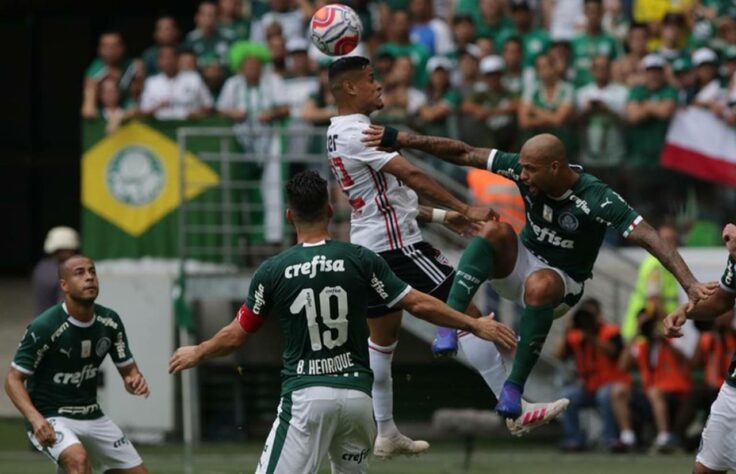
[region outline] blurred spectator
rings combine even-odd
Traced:
[[[44,251],[47,255],[36,264],[32,273],[32,284],[34,296],[34,310],[36,315],[57,304],[64,299],[59,284],[59,265],[72,256],[76,254],[80,246],[80,241],[78,233],[70,227],[59,226],[49,230],[44,241]]]
[[[269,32],[267,43],[270,54],[271,62],[269,68],[269,72],[283,78],[288,75],[287,62],[287,54],[288,56],[285,37],[275,31]]]
[[[337,114],[337,110],[334,99],[330,90],[328,70],[330,62],[325,61],[320,64],[319,79],[319,86],[317,92],[311,95],[305,102],[302,108],[302,115],[303,119],[316,126],[324,126],[329,125],[331,117]]]
[[[670,63],[679,57],[684,54],[684,50],[687,40],[687,30],[684,15],[673,13],[668,13],[664,18],[662,22],[661,41],[654,50],[669,63]]]
[[[295,7],[295,2],[288,0],[269,0],[270,11],[254,22],[251,26],[251,39],[258,42],[265,42],[267,37],[266,32],[267,27],[274,23],[280,25],[282,31],[282,35],[286,38],[305,37],[305,27],[314,12],[311,3],[307,0],[297,0],[298,7]]]
[[[180,49],[178,63],[180,71],[196,72],[198,59],[196,55],[193,50],[186,48]]]
[[[199,57],[197,61],[197,66],[201,76],[209,91],[215,100],[219,95],[225,79],[225,69],[217,56],[211,53]]]
[[[672,66],[673,78],[674,86],[677,90],[678,96],[678,105],[682,106],[686,106],[691,103],[696,93],[696,77],[693,69],[691,59],[687,56],[683,56],[673,61]]]
[[[574,115],[574,90],[572,85],[560,79],[548,55],[539,55],[536,60],[536,70],[539,80],[537,85],[533,88],[525,89],[520,108],[518,122],[523,134],[522,142],[534,135],[541,133],[550,133],[556,136],[563,142],[569,156],[575,156],[575,139],[573,130],[569,127]]]
[[[426,103],[419,108],[418,112],[417,123],[426,134],[445,136],[458,136],[454,120],[454,115],[458,110],[461,100],[458,91],[451,87],[450,74],[453,68],[453,61],[441,56],[435,56],[430,59],[427,65],[429,79],[426,89]]]
[[[156,22],[153,37],[155,44],[144,50],[141,56],[143,62],[148,76],[151,76],[160,73],[157,63],[159,47],[164,46],[177,46],[180,39],[180,31],[176,21],[172,16],[165,15],[158,18]]]
[[[544,0],[543,3],[545,22],[549,27],[550,36],[555,40],[572,40],[580,30],[582,30],[585,24],[585,19],[583,11],[583,0]]]
[[[720,80],[718,76],[718,59],[716,53],[710,49],[706,48],[700,48],[695,51],[692,56],[692,62],[695,67],[696,83],[696,92],[692,102],[692,105],[704,108],[712,111],[717,114],[719,113],[723,99],[723,91]]]
[[[719,17],[716,21],[718,26],[718,36],[712,40],[710,46],[723,54],[728,47],[736,45],[736,16],[736,10],[730,14]]]
[[[736,76],[736,45],[730,45],[722,50],[722,66],[720,71],[721,75],[721,82],[723,87],[728,91],[731,87],[732,79]]]
[[[517,124],[516,120],[519,104],[519,97],[505,88],[503,84],[503,78],[505,66],[503,59],[499,56],[487,56],[480,62],[480,66],[484,87],[463,100],[462,111],[467,121],[471,121],[478,125],[464,131],[469,136],[473,136],[480,146],[487,146],[509,151],[517,149]]]
[[[411,124],[419,110],[426,102],[426,97],[422,92],[412,86],[412,78],[414,74],[413,62],[409,56],[401,56],[396,58],[393,68],[389,76],[384,80],[384,91],[383,95],[384,103],[383,109],[377,112],[374,117],[377,122],[388,124],[397,124],[404,125]]]
[[[510,35],[514,28],[514,23],[506,14],[503,0],[460,0],[456,9],[457,13],[472,15],[475,23],[475,32],[477,38],[488,38],[492,40],[494,45],[497,50],[501,48],[500,38]]]
[[[264,66],[270,59],[269,52],[263,45],[250,41],[240,41],[233,44],[230,54],[230,61],[231,70],[238,73],[226,80],[217,103],[217,109],[220,114],[237,122],[245,122],[253,126],[266,125],[274,121],[288,116],[289,110],[283,90],[283,82],[275,76],[264,72]]]
[[[243,17],[243,6],[241,0],[219,0],[218,5],[219,17],[218,28],[223,36],[233,41],[244,39],[249,39],[250,35],[250,23],[249,19]]]
[[[100,35],[97,52],[98,57],[94,59],[85,72],[85,88],[92,87],[92,83],[98,83],[103,79],[109,77],[115,80],[119,83],[121,91],[125,94],[127,94],[132,82],[136,76],[144,77],[144,67],[141,61],[128,59],[125,55],[126,51],[126,47],[121,34],[115,31],[110,31]]]
[[[505,71],[503,77],[503,85],[508,91],[520,97],[523,89],[523,75],[522,66],[523,48],[521,38],[512,35],[503,45],[503,58],[505,66]]]
[[[645,71],[645,84],[632,87],[627,104],[626,115],[627,120],[630,125],[627,132],[629,143],[630,156],[628,164],[633,167],[652,170],[659,168],[659,160],[670,120],[676,111],[677,91],[666,83],[664,69],[666,62],[661,56],[650,54],[643,59],[642,64]]]
[[[622,164],[626,151],[626,145],[624,133],[623,121],[628,95],[628,90],[625,86],[611,82],[611,64],[608,56],[597,56],[592,59],[591,74],[594,81],[578,90],[577,95],[577,107],[580,120],[582,137],[581,148],[581,163],[587,166],[600,167],[613,167]]]
[[[574,83],[575,79],[575,70],[573,67],[573,53],[569,42],[561,40],[556,40],[551,42],[548,53],[554,69],[559,77],[567,82]]]
[[[410,11],[412,22],[410,33],[410,37],[413,43],[424,45],[429,51],[431,55],[445,55],[453,51],[452,36],[451,30],[445,21],[439,18],[435,17],[433,4],[433,0],[410,0]]]
[[[635,365],[641,374],[642,384],[649,402],[657,431],[657,435],[653,445],[655,451],[664,453],[671,452],[677,447],[679,441],[672,432],[674,418],[692,387],[690,375],[690,360],[676,348],[668,338],[664,337],[661,323],[663,315],[642,309],[637,316],[637,337],[628,350],[624,352],[621,364],[623,370]]]
[[[506,40],[512,36],[518,36],[522,40],[523,50],[523,56],[522,63],[525,68],[532,69],[535,67],[535,60],[538,55],[546,52],[549,46],[550,40],[548,33],[542,29],[534,28],[534,15],[530,3],[526,0],[511,0],[511,15],[514,26],[514,28],[507,31],[497,39],[496,43],[497,47],[502,47]]]
[[[137,113],[137,109],[133,103],[129,100],[124,102],[119,86],[118,82],[112,78],[108,77],[96,84],[92,83],[93,90],[89,90],[85,89],[84,98],[81,114],[84,119],[94,119],[101,117],[106,123],[106,133],[112,133],[116,131],[124,121],[132,117]]]
[[[460,93],[462,98],[474,92],[480,79],[479,70],[479,63],[481,56],[480,50],[474,44],[470,44],[466,49],[460,52],[457,71],[452,77],[453,83]]]
[[[221,31],[218,27],[218,21],[217,6],[214,2],[208,1],[203,1],[199,6],[196,14],[194,18],[195,25],[195,29],[187,34],[184,42],[184,46],[191,49],[198,57],[208,53],[216,55],[224,65],[227,63],[227,55],[229,46],[234,38],[229,36],[225,36],[226,30]]]
[[[681,0],[673,1],[651,0],[633,0],[633,18],[635,22],[644,24],[651,23],[656,23],[663,19],[668,12],[679,13],[690,8],[697,0]]]
[[[466,49],[473,42],[475,35],[475,28],[472,16],[468,14],[457,14],[453,19],[452,28],[453,42],[454,50],[445,54],[449,57],[455,60],[459,59],[460,52]]]
[[[287,53],[287,74],[284,80],[284,88],[283,92],[290,108],[290,116],[292,120],[300,120],[302,106],[308,98],[317,92],[319,85],[319,81],[312,69],[312,64],[308,56],[307,52],[309,44],[305,39],[297,37],[289,40],[286,45]]]
[[[624,11],[623,0],[603,0],[604,12],[602,23],[603,30],[617,41],[618,44],[622,44],[626,37],[630,26],[629,21]]]
[[[631,378],[627,372],[620,369],[618,363],[624,345],[617,326],[603,321],[600,304],[596,299],[588,299],[582,302],[571,318],[571,325],[557,349],[557,356],[563,360],[574,357],[578,381],[574,384],[565,388],[562,396],[570,400],[570,405],[561,417],[565,436],[561,449],[569,451],[580,451],[587,447],[585,435],[581,429],[579,419],[580,410],[587,407],[597,407],[601,415],[603,428],[600,442],[606,449],[616,450],[631,448],[636,444],[636,438],[631,428],[629,408]]]
[[[642,307],[652,314],[658,314],[663,317],[675,310],[679,304],[679,285],[674,276],[652,255],[647,255],[639,266],[637,280],[629,300],[627,313],[624,319],[621,330],[622,335],[626,340],[630,340],[636,335],[637,327],[637,317]],[[657,231],[660,239],[675,247],[679,245],[678,231],[672,224],[663,224],[658,227]]]
[[[602,0],[584,0],[584,9],[586,20],[586,27],[584,32],[577,35],[572,43],[575,73],[575,85],[579,87],[587,84],[593,79],[590,72],[593,56],[605,56],[612,60],[616,59],[619,54],[619,48],[615,38],[604,32],[602,27],[603,11]]]
[[[685,433],[699,411],[704,412],[706,420],[710,410],[710,406],[715,400],[729,370],[733,355],[736,350],[736,330],[733,326],[734,318],[734,313],[733,309],[714,320],[712,329],[701,334],[693,362],[693,367],[702,367],[704,371],[704,384],[695,387],[683,403],[682,408],[676,418],[676,432]],[[691,448],[697,447],[699,440],[699,436],[693,440],[687,440],[686,447]]]
[[[613,81],[623,84],[631,88],[636,85],[644,83],[644,70],[642,62],[647,53],[648,36],[649,36],[647,25],[637,24],[633,24],[629,30],[625,44],[625,54],[614,62],[613,67]]]
[[[395,10],[390,13],[390,22],[386,31],[387,41],[378,49],[378,54],[385,53],[390,54],[396,58],[403,57],[409,57],[416,73],[413,82],[415,86],[423,87],[426,83],[426,65],[431,55],[429,50],[425,45],[412,43],[410,39],[410,27],[411,25],[409,13],[405,10]]]
[[[212,110],[213,102],[212,96],[198,73],[191,71],[180,71],[178,53],[176,48],[171,46],[164,46],[159,49],[158,66],[161,72],[147,79],[144,86],[141,102],[141,112],[161,120],[179,120],[200,118],[210,114]]]

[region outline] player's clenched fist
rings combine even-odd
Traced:
[[[514,332],[510,328],[503,324],[494,320],[491,316],[476,319],[471,332],[478,337],[498,344],[503,348],[507,350],[511,350],[515,349],[517,340]]]
[[[56,442],[56,435],[55,431],[49,422],[45,418],[41,417],[36,420],[31,421],[34,436],[40,445],[44,447],[52,447]]]
[[[469,206],[467,212],[466,210],[466,215],[470,220],[478,222],[485,222],[491,220],[498,220],[499,216],[494,210],[488,207],[473,206]]]
[[[172,356],[169,363],[169,373],[174,374],[195,366],[200,362],[198,346],[183,346],[176,350],[176,351]]]
[[[147,382],[144,377],[139,371],[124,377],[124,384],[127,391],[131,394],[138,396],[142,396],[147,399],[150,394],[150,391]]]
[[[704,283],[696,282],[687,289],[688,301],[687,312],[691,311],[699,301],[706,299],[714,293],[719,286],[717,282]]]
[[[672,313],[667,316],[663,321],[664,330],[667,337],[682,337],[682,327],[685,323],[687,318],[683,305],[676,310]]]

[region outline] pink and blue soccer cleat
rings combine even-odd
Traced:
[[[496,412],[504,418],[515,420],[522,414],[522,389],[519,385],[508,381],[504,383],[496,408]]]
[[[436,336],[432,344],[432,351],[435,357],[450,357],[456,355],[458,350],[458,343],[457,330],[443,327],[437,327]]]

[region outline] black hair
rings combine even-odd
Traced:
[[[349,56],[338,59],[329,65],[329,78],[330,82],[333,82],[343,74],[351,71],[362,70],[369,66],[370,62],[367,58],[360,56]]]
[[[288,205],[297,221],[311,223],[316,222],[326,217],[326,210],[328,203],[329,196],[327,186],[327,182],[315,171],[303,171],[293,176],[286,184],[286,190]]]
[[[593,3],[600,5],[602,5],[602,0],[584,0],[584,4]]]
[[[515,35],[510,37],[504,42],[504,45],[511,42],[516,43],[523,49],[523,41],[520,36]]]

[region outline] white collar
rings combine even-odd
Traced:
[[[302,246],[305,247],[314,247],[324,245],[326,244],[326,240],[322,240],[322,241],[310,243],[302,243]]]

